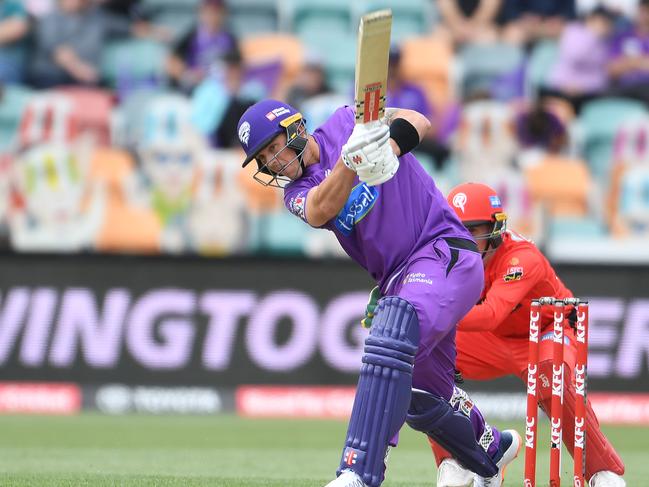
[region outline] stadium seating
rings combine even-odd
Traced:
[[[498,82],[514,73],[523,66],[524,54],[522,50],[516,46],[505,44],[489,44],[479,45],[475,44],[467,46],[459,52],[458,60],[462,73],[461,89],[464,97],[480,92],[491,93]]]
[[[388,8],[392,10],[393,16],[392,33],[391,37],[393,42],[398,42],[409,37],[427,34],[431,29],[433,23],[432,14],[432,2],[428,0],[400,0],[396,2],[389,0],[366,0],[360,3],[364,12]]]
[[[339,35],[348,35],[357,31],[357,20],[358,16],[354,2],[346,0],[313,0],[306,2],[299,0],[284,0],[286,4],[285,10],[287,18],[287,27],[300,37],[315,32],[327,33],[332,37]]]
[[[273,33],[279,31],[280,16],[276,0],[230,0],[227,2],[228,10],[228,22],[233,31],[238,37],[243,38],[252,35],[257,35],[263,33]]]
[[[526,72],[526,91],[529,96],[534,96],[537,92],[539,88],[545,85],[556,60],[558,55],[558,45],[556,41],[548,40],[539,42],[535,45],[528,58]]]
[[[604,98],[588,102],[584,107],[579,119],[582,136],[583,151],[587,162],[593,174],[597,180],[602,181],[608,176],[611,168],[615,135],[621,123],[628,120],[642,117],[647,115],[647,109],[639,102],[627,99]]]

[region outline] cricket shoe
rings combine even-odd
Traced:
[[[440,464],[438,468],[436,487],[470,487],[474,485],[474,473],[464,468],[453,458],[445,458]]]
[[[335,479],[327,484],[325,487],[367,487],[358,474],[352,470],[345,470]]]
[[[594,474],[591,478],[589,484],[590,487],[626,487],[626,483],[622,477],[610,471],[601,471]]]
[[[498,473],[492,477],[486,478],[475,475],[474,487],[499,487],[503,485],[505,471],[507,467],[518,455],[522,442],[521,438],[517,431],[513,430],[503,430],[501,435],[498,449],[493,459],[496,463],[499,469]]]

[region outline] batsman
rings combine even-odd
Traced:
[[[547,296],[558,298],[572,297],[572,293],[557,276],[548,261],[533,243],[516,233],[505,228],[507,220],[498,194],[486,184],[466,183],[455,187],[448,195],[448,202],[478,243],[485,271],[485,286],[478,304],[460,320],[456,337],[457,353],[457,368],[462,377],[475,380],[487,380],[510,375],[518,376],[523,382],[527,382],[528,345],[530,308],[532,299]],[[586,477],[591,487],[624,487],[624,463],[602,432],[595,414],[588,401],[586,412]],[[564,333],[566,344],[564,348],[565,374],[564,379],[563,442],[572,456],[574,447],[574,427],[575,405],[578,398],[572,380],[576,356],[575,335],[572,327],[566,323]],[[553,310],[547,308],[540,318],[539,387],[539,402],[543,411],[549,415],[551,408]],[[459,487],[472,485],[474,475],[457,461],[435,441],[431,441],[438,465],[438,486]],[[573,311],[568,321],[574,326],[576,317]],[[377,298],[376,290],[372,295]]]
[[[517,454],[522,440],[516,431],[499,431],[487,424],[477,407],[460,394],[454,384],[455,346],[455,325],[479,298],[483,283],[481,259],[475,242],[412,153],[431,125],[420,113],[408,110],[384,108],[390,16],[381,12],[362,19],[361,31],[370,34],[359,50],[363,66],[369,58],[373,70],[357,69],[356,109],[344,105],[311,134],[307,133],[304,119],[293,107],[275,100],[264,100],[247,109],[238,124],[238,137],[247,156],[243,164],[256,163],[255,179],[264,184],[283,188],[286,209],[313,227],[332,231],[347,254],[373,277],[385,298],[378,301],[374,322],[365,343],[355,400],[336,478],[328,487],[377,487],[383,482],[388,448],[396,445],[398,433],[404,422],[434,439],[475,474],[478,485],[500,485],[502,470]]]

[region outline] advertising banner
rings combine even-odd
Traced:
[[[246,259],[155,258],[106,256],[4,256],[0,256],[0,366],[3,380],[71,382],[84,385],[169,386],[232,388],[242,384],[291,385],[352,385],[356,382],[365,331],[359,325],[372,283],[368,276],[349,261],[326,261]],[[590,322],[588,379],[591,390],[616,391],[649,391],[649,268],[582,266],[561,266],[558,273],[577,296],[590,299]],[[151,393],[128,389],[129,408],[144,408]],[[519,382],[508,380],[480,385],[480,389],[519,390]],[[218,409],[217,401],[208,394],[202,396],[207,409]],[[121,397],[113,391],[109,398]]]

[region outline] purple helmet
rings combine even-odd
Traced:
[[[279,134],[286,133],[287,141],[285,148],[293,149],[296,153],[296,159],[302,164],[301,158],[307,142],[304,120],[301,114],[293,107],[285,103],[272,99],[268,99],[257,103],[247,109],[240,119],[237,128],[240,143],[246,154],[242,167],[247,165]],[[257,161],[259,166],[255,179],[267,185],[275,185],[279,176],[275,174],[268,168]],[[270,182],[267,177],[261,179],[257,177],[260,173],[272,176]]]

